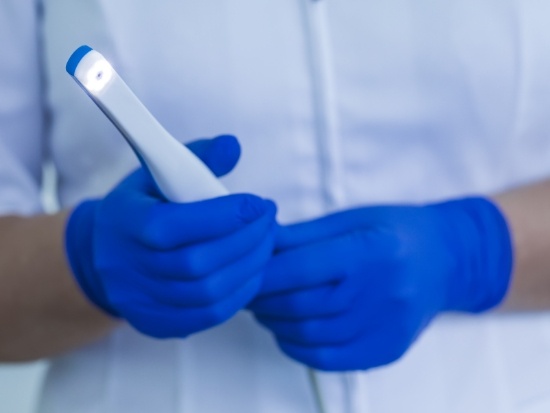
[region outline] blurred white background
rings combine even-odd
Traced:
[[[30,413],[34,412],[41,383],[45,372],[46,364],[45,362],[16,365],[8,365],[0,364],[0,413]]]

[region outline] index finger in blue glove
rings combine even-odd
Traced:
[[[376,231],[364,230],[359,230],[337,238],[305,245],[276,254],[266,269],[263,285],[259,297],[304,289],[308,289],[340,281],[346,279],[349,271],[354,271],[358,268],[364,267],[394,252],[397,246],[391,237],[381,236]]]
[[[367,210],[361,208],[340,212],[309,221],[281,227],[277,235],[276,246],[276,250],[285,250],[295,248],[299,246],[338,237],[354,231],[358,228],[368,230],[371,225],[375,227],[377,215],[382,208],[372,207]]]
[[[265,212],[253,221],[223,237],[216,238],[202,242],[196,242],[192,244],[168,250],[152,251],[145,248],[142,254],[138,254],[135,258],[146,272],[153,274],[158,278],[162,277],[178,279],[194,279],[206,276],[236,261],[258,246],[266,238],[272,238],[270,233],[274,233],[276,206],[270,201],[265,201]],[[198,226],[202,220],[196,219]]]
[[[347,288],[341,285],[341,283],[333,284],[285,293],[257,297],[249,306],[249,309],[253,311],[257,316],[264,317],[269,317],[282,320],[302,320],[309,319],[313,317],[324,317],[337,315],[348,310],[353,306],[354,298],[359,292],[352,288]]]
[[[141,285],[148,294],[148,299],[160,304],[167,304],[178,308],[208,306],[221,301],[233,293],[252,278],[259,278],[261,283],[261,275],[266,263],[270,258],[273,250],[273,237],[267,237],[251,251],[247,255],[207,276],[188,281],[179,279],[165,279],[160,282],[158,278],[149,276],[145,274],[137,273],[134,278],[135,283]]]
[[[231,234],[264,215],[269,210],[273,210],[273,203],[255,196],[247,194],[237,194],[213,199],[185,204],[137,201],[125,196],[117,200],[120,209],[119,220],[135,240],[152,249],[165,250],[174,249],[192,243],[202,242]]]

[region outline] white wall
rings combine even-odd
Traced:
[[[0,413],[32,413],[36,407],[37,397],[44,374],[46,366],[45,362],[18,365],[6,365],[0,364]]]

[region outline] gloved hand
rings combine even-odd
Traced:
[[[396,206],[362,208],[339,213],[313,221],[280,228],[277,244],[278,251],[266,269],[262,291],[250,306],[258,320],[274,334],[282,351],[292,358],[317,369],[338,371],[366,369],[390,363],[401,357],[436,314],[446,311],[479,312],[495,307],[503,298],[507,290],[512,266],[512,249],[507,225],[499,210],[489,201],[479,197],[419,207]]]
[[[90,300],[109,314],[126,319],[133,327],[147,335],[160,338],[184,337],[224,322],[249,303],[261,286],[263,269],[272,255],[274,241],[276,208],[273,202],[251,195],[234,195],[198,202],[177,204],[166,202],[158,191],[148,172],[141,168],[124,180],[103,199],[84,202],[73,211],[66,228],[66,251],[75,279]],[[240,154],[240,146],[234,137],[223,136],[215,139],[199,141],[188,146],[219,176],[229,172],[237,162]]]

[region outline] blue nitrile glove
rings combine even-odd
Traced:
[[[160,338],[183,337],[224,322],[249,303],[261,286],[263,269],[272,256],[275,233],[275,205],[270,201],[246,194],[234,195],[198,202],[177,204],[166,202],[159,193],[149,173],[140,168],[124,180],[103,199],[84,202],[77,207],[69,218],[66,231],[66,251],[76,280],[89,299],[99,307],[114,316],[124,318],[141,333]],[[224,136],[211,140],[200,141],[189,146],[216,174],[221,175],[231,170],[239,158],[240,148],[235,138]]]
[[[261,293],[250,306],[258,320],[274,334],[281,349],[290,357],[317,369],[337,371],[366,369],[387,364],[400,358],[436,314],[446,311],[479,312],[495,307],[503,298],[508,288],[512,265],[511,241],[505,220],[494,204],[483,198],[470,198],[449,202],[418,207],[410,206],[368,207],[339,213],[313,221],[280,228],[277,244],[278,251],[266,269]]]

